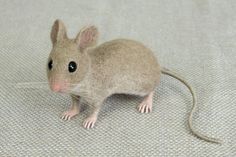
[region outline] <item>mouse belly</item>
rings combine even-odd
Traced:
[[[154,91],[157,85],[159,84],[160,80],[160,74],[157,70],[156,73],[151,73],[147,75],[146,74],[142,74],[135,76],[137,77],[129,76],[121,76],[121,78],[117,78],[117,81],[115,85],[113,86],[115,87],[113,92],[114,94],[117,93],[127,94],[143,96],[147,95],[153,91]]]

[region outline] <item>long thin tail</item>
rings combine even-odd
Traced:
[[[214,138],[212,138],[202,134],[193,128],[193,124],[192,124],[193,119],[193,115],[196,109],[197,100],[196,95],[192,87],[187,82],[184,78],[183,78],[177,74],[165,68],[162,68],[161,71],[161,73],[165,74],[177,79],[187,86],[190,91],[192,95],[193,100],[191,101],[193,101],[193,105],[191,111],[189,115],[188,124],[190,129],[193,134],[201,139],[202,139],[209,142],[220,144],[222,143],[221,140]]]

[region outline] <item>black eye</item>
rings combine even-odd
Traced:
[[[48,64],[48,68],[50,71],[53,67],[53,61],[51,59]]]
[[[70,73],[75,72],[77,68],[77,64],[73,61],[71,61],[68,65],[68,69]]]

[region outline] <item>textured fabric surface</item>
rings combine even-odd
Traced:
[[[0,100],[0,156],[114,156],[165,156],[170,157],[174,156],[189,157],[231,157],[236,156],[236,37],[236,4],[234,0],[229,1],[201,0],[180,0],[176,1],[170,0],[163,1],[153,0],[126,0],[105,0],[101,1],[93,0],[52,1],[44,0],[38,1],[14,0],[8,1],[0,0],[0,7]],[[187,79],[189,83],[193,85],[197,93],[198,99],[198,109],[194,117],[194,127],[206,135],[221,138],[224,142],[222,146],[200,140],[191,134],[187,125],[187,118],[191,108],[191,95],[185,86],[178,81],[167,76],[163,76],[160,85],[156,88],[153,112],[149,114],[139,114],[135,108],[140,103],[141,98],[123,95],[116,95],[108,99],[104,105],[95,128],[91,130],[86,130],[81,127],[82,122],[86,115],[86,110],[69,122],[64,122],[59,118],[60,114],[68,108],[71,102],[70,96],[52,93],[44,83],[41,88],[26,88],[18,88],[15,83],[26,82],[47,82],[45,69],[47,58],[51,48],[50,31],[53,21],[58,18],[63,20],[68,30],[69,37],[74,37],[83,26],[90,24],[98,26],[100,33],[100,43],[116,38],[129,38],[141,41],[153,50],[161,65],[178,72]]]

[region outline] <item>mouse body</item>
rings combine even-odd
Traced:
[[[84,80],[78,83],[77,90],[75,87],[74,90],[80,95],[86,97],[87,95],[83,95],[83,93],[91,94],[88,97],[93,97],[100,98],[103,100],[113,94],[117,94],[117,93],[138,95],[143,96],[147,95],[153,91],[160,81],[160,76],[161,72],[160,67],[155,57],[151,51],[139,42],[131,40],[125,39],[117,39],[104,43],[99,46],[92,48],[87,51],[88,63],[89,67]]]
[[[51,32],[52,49],[48,59],[47,70],[47,74],[50,88],[55,92],[69,93],[72,98],[72,104],[70,109],[62,114],[62,119],[69,120],[80,112],[80,99],[82,98],[87,102],[90,107],[90,112],[86,119],[84,120],[83,125],[85,129],[93,128],[97,120],[99,112],[106,98],[114,94],[128,94],[142,96],[144,97],[142,102],[136,106],[140,113],[147,113],[152,111],[152,102],[154,91],[160,82],[161,73],[174,77],[184,83],[191,91],[193,98],[193,107],[189,119],[189,125],[192,132],[202,139],[217,143],[215,139],[207,137],[195,131],[192,126],[192,116],[196,102],[195,95],[190,85],[180,77],[164,68],[161,68],[155,56],[152,51],[141,43],[137,41],[126,39],[116,39],[97,46],[98,34],[98,29],[94,26],[84,27],[78,34],[75,39],[69,39],[66,33],[66,29],[62,21],[56,20],[53,25]]]

